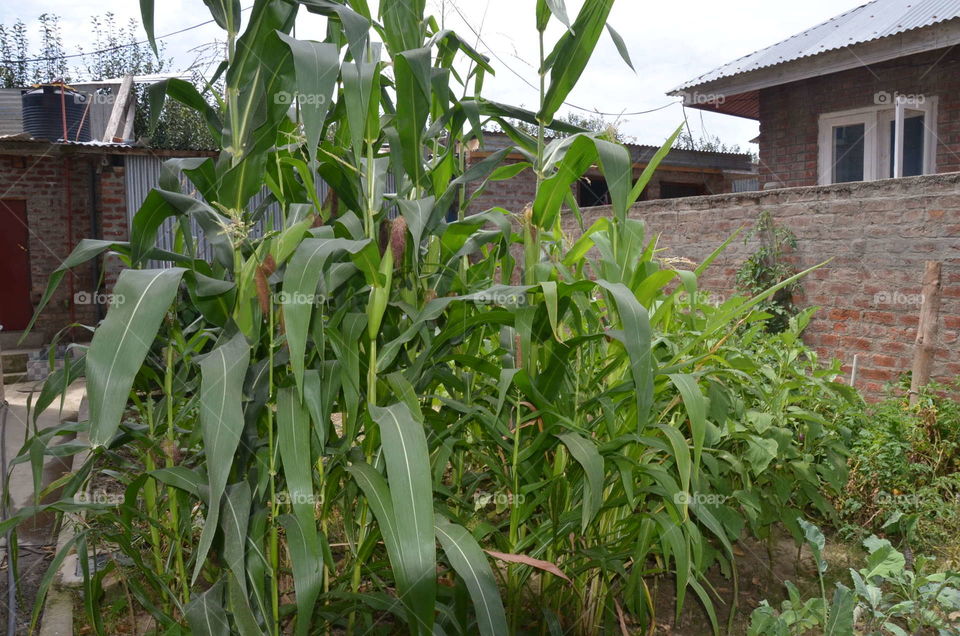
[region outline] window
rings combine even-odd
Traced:
[[[877,93],[888,97],[873,107],[822,115],[819,124],[819,184],[825,184],[872,180],[897,176],[913,176],[935,172],[936,122],[936,98],[915,96],[907,98],[897,95],[891,105],[888,93]]]
[[[579,207],[588,207],[609,205],[611,201],[608,188],[607,183],[604,179],[596,177],[588,177],[581,180],[579,184],[577,203]]]
[[[668,182],[660,182],[660,198],[665,199],[705,195],[707,192],[705,185],[694,183]]]
[[[865,123],[833,126],[832,179],[833,183],[860,181],[864,180],[864,155]]]

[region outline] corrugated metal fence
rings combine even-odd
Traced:
[[[129,228],[135,215],[151,190],[158,186],[162,163],[167,159],[148,155],[131,155],[126,158],[125,169],[126,203]],[[174,246],[176,218],[170,217],[163,223],[158,233],[156,247],[168,251],[173,251]],[[262,236],[267,220],[272,218],[274,227],[281,227],[281,211],[277,202],[271,202],[267,207],[261,219],[252,230],[253,237]],[[212,248],[204,237],[201,229],[197,223],[191,220],[191,229],[193,236],[197,239],[198,257],[208,261],[212,261]],[[250,211],[256,210],[272,196],[265,186],[261,191],[252,198],[248,205]],[[191,194],[201,202],[204,198],[193,189],[185,176],[181,174],[182,191]],[[317,179],[317,194],[321,201],[326,197],[329,187],[323,180]],[[170,266],[168,261],[150,263],[154,267]],[[388,178],[388,188],[393,184]]]

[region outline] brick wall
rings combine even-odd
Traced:
[[[820,114],[873,106],[875,94],[881,91],[904,94],[919,94],[938,97],[937,122],[937,173],[960,171],[960,49],[949,48],[932,51],[855,69],[765,89],[760,92],[759,101],[761,127],[760,152],[761,183],[778,182],[787,187],[813,185],[817,184],[818,136],[818,123]]]
[[[944,381],[960,374],[960,173],[900,179],[644,202],[633,207],[632,217],[645,219],[650,233],[659,233],[663,256],[685,257],[699,263],[739,227],[751,228],[761,210],[768,210],[778,223],[788,227],[797,235],[796,267],[803,268],[834,259],[804,279],[800,306],[820,306],[804,338],[825,358],[840,358],[848,375],[854,354],[858,354],[858,387],[872,397],[882,393],[883,384],[910,370],[920,306],[921,282],[925,260],[943,261],[943,285],[938,348],[933,376]],[[703,288],[725,296],[732,294],[735,271],[757,244],[736,239],[701,279]],[[593,208],[584,212],[587,225],[599,215],[610,214],[609,208]],[[575,220],[567,218],[568,230],[575,233]]]
[[[35,306],[39,303],[52,271],[58,267],[81,239],[93,236],[91,175],[102,214],[97,218],[102,238],[125,240],[127,236],[122,167],[113,167],[100,155],[58,155],[0,156],[0,198],[25,200],[29,238],[30,282],[29,289],[31,303]],[[95,291],[95,266],[91,263],[74,269],[66,275],[37,322],[34,329],[50,337],[71,323],[94,324],[98,318],[97,307],[84,299],[83,293],[90,295]],[[109,291],[118,269],[115,257],[108,257],[106,269],[108,286],[100,291]]]

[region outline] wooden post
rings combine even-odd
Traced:
[[[133,74],[127,74],[123,78],[114,102],[110,117],[107,124],[102,141],[107,142],[113,142],[116,137],[121,134],[121,124],[127,111],[129,100],[131,99],[133,91]]]
[[[916,346],[912,369],[912,374],[909,401],[911,405],[915,404],[918,398],[919,392],[929,381],[936,348],[941,286],[941,262],[927,261],[925,267],[922,289],[922,302],[916,340]]]

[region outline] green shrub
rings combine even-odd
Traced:
[[[960,403],[951,397],[955,388],[933,384],[924,389],[916,404],[910,407],[906,397],[891,397],[869,408],[861,426],[852,440],[849,481],[836,502],[847,533],[861,536],[865,533],[884,532],[912,548],[932,552],[951,559],[958,557],[960,529],[960,419]],[[894,514],[914,521],[900,521],[894,525],[886,525]]]

